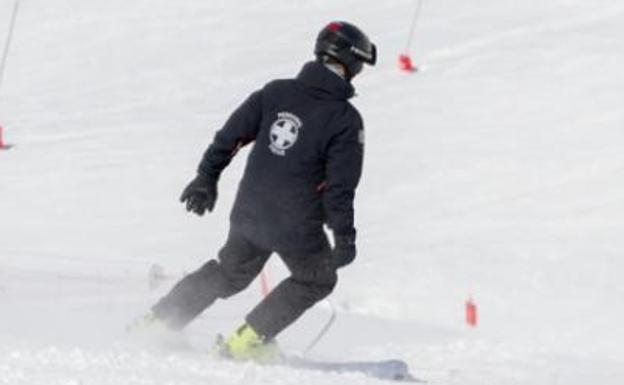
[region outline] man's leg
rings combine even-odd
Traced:
[[[218,298],[226,298],[239,292],[246,288],[259,273],[272,252],[259,248],[248,241],[242,234],[231,228],[226,245],[219,251],[218,260],[210,260],[196,271],[186,276],[173,287],[171,291],[156,304],[152,308],[154,315],[172,329],[182,329],[198,315],[208,307]]]
[[[255,331],[269,341],[296,320],[308,309],[331,293],[337,281],[336,270],[331,262],[331,252],[329,247],[318,254],[305,257],[290,255],[281,256],[291,272],[291,276],[282,282],[259,304],[247,315],[246,321]]]

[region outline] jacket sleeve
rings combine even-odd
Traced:
[[[224,168],[229,164],[240,148],[253,141],[254,141],[259,130],[260,124],[262,117],[262,90],[258,90],[251,94],[232,114],[226,122],[222,129],[217,132],[212,142],[205,152],[198,168],[198,172],[207,176],[218,179]]]
[[[327,225],[333,230],[334,234],[342,235],[355,236],[353,200],[354,202],[355,192],[361,176],[363,159],[363,127],[361,119],[357,113],[355,117],[350,120],[343,130],[331,139],[328,149],[325,176],[324,203]]]

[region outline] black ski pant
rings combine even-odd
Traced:
[[[225,246],[218,253],[218,260],[210,260],[196,271],[186,276],[174,286],[172,290],[155,305],[152,309],[157,318],[162,319],[171,329],[181,329],[207,308],[218,298],[227,298],[245,289],[261,271],[273,251],[258,247],[232,226]],[[337,281],[336,269],[332,265],[329,244],[324,249],[314,255],[299,255],[295,253],[278,253],[292,274],[276,287],[246,316],[246,322],[258,333],[270,340],[295,321],[308,309],[331,293]]]

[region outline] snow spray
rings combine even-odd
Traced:
[[[472,297],[469,297],[465,304],[465,309],[466,323],[471,327],[476,327],[478,322],[477,307]]]

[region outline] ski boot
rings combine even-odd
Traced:
[[[267,340],[256,332],[250,325],[245,324],[235,331],[236,332],[226,339],[219,335],[217,341],[217,347],[219,355],[236,361],[252,361],[261,364],[266,364],[279,363],[282,359],[282,355],[278,346],[275,340]]]
[[[191,346],[187,340],[185,335],[178,330],[170,328],[165,321],[159,318],[154,313],[150,312],[145,315],[136,319],[126,327],[126,331],[131,339],[143,345],[154,347],[163,348],[182,351],[189,350]]]
[[[126,326],[126,332],[134,334],[149,333],[165,333],[169,330],[166,324],[156,316],[153,312],[150,312],[133,320],[130,324]]]

